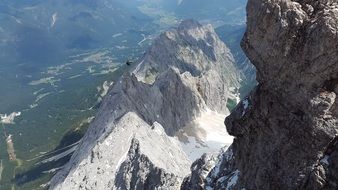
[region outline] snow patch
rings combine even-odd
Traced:
[[[226,128],[224,124],[224,120],[226,116],[210,110],[206,110],[205,112],[201,113],[200,117],[196,118],[193,122],[188,125],[176,134],[181,143],[182,147],[184,151],[188,156],[191,161],[194,161],[200,157],[205,153],[210,154],[214,154],[218,153],[221,148],[228,146],[233,143],[233,137],[227,133]]]

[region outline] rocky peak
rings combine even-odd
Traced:
[[[179,26],[163,33],[155,40],[152,45],[140,61],[137,67],[133,72],[137,77],[141,81],[152,84],[158,75],[173,67],[177,69],[179,73],[188,72],[199,81],[198,84],[202,96],[207,105],[210,109],[224,113],[229,113],[225,105],[231,93],[229,90],[232,86],[235,89],[239,87],[240,75],[235,66],[234,60],[230,51],[217,35],[211,25],[204,26],[193,20],[187,20],[182,22]],[[213,91],[217,98],[207,98],[210,91]],[[211,89],[210,86],[214,87]]]
[[[219,51],[209,50],[216,55],[216,60],[211,59],[205,51],[210,51],[200,44],[207,43],[206,38],[212,31],[206,31],[205,27],[193,21],[188,21],[180,27],[164,33],[155,41],[132,73],[126,73],[115,83],[111,86],[101,105],[98,113],[68,164],[54,176],[51,182],[50,189],[179,189],[184,177],[188,174],[190,163],[178,139],[174,136],[189,123],[199,116],[201,112],[211,108],[224,113],[228,112],[226,105],[229,94],[230,83],[235,86],[239,81],[235,72],[231,72],[234,67],[231,54],[224,44],[218,41],[217,35],[210,34],[212,45],[218,45]],[[195,37],[189,32],[195,32],[203,34]],[[190,38],[182,36],[187,34]],[[218,52],[224,50],[222,54]]]
[[[138,78],[138,79],[148,83],[152,83],[157,75],[171,67],[177,67],[181,73],[188,71],[194,76],[200,76],[201,74],[210,70],[215,70],[220,69],[225,72],[229,71],[230,76],[225,76],[226,83],[236,85],[238,86],[238,72],[235,67],[233,57],[230,52],[230,51],[217,35],[211,25],[204,26],[193,20],[187,20],[182,22],[179,26],[163,33],[160,36],[154,40],[153,44],[149,49],[134,72]]]

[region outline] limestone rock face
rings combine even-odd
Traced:
[[[229,70],[234,68],[231,54],[225,46],[214,33],[210,26],[204,27],[194,21],[186,21],[171,32],[163,34],[150,49],[133,73],[127,72],[116,82],[110,88],[102,103],[95,119],[89,128],[69,162],[54,176],[50,183],[50,189],[94,189],[151,189],[179,189],[184,178],[189,174],[190,162],[176,137],[173,137],[177,132],[195,119],[201,112],[212,108],[224,112],[228,111],[226,104],[228,98],[230,85],[238,85],[239,78],[231,78],[237,75]],[[146,73],[153,72],[156,67],[156,75],[151,82],[145,83],[150,78]],[[177,53],[183,50],[187,52],[177,58]],[[214,49],[213,44],[222,49]],[[229,71],[229,77],[224,75]],[[155,52],[155,47],[160,49]],[[173,39],[171,35],[177,35]],[[212,164],[207,168],[212,168]]]
[[[181,190],[191,190],[214,189],[233,189],[235,186],[238,179],[238,175],[240,174],[235,165],[235,160],[234,158],[232,146],[228,148],[223,148],[220,152],[218,156],[212,155],[207,155],[205,154],[199,159],[194,162],[191,167],[191,174],[185,178],[181,186]]]
[[[167,136],[160,124],[155,122],[151,127],[139,117],[136,113],[129,112],[111,124],[115,126],[109,133],[105,133],[98,141],[96,141],[87,156],[84,156],[87,147],[80,147],[68,165],[59,173],[54,178],[49,189],[145,189],[177,189],[184,176],[190,171],[188,170],[190,163],[185,154],[181,149],[179,143],[176,139]],[[59,180],[63,180],[61,184]]]
[[[251,94],[237,106],[234,112],[226,119],[225,124],[229,133],[236,137],[232,146],[234,158],[227,162],[235,164],[230,168],[233,173],[239,173],[232,189],[338,189],[337,166],[337,140],[338,130],[337,123],[338,111],[337,107],[338,65],[338,6],[336,1],[326,0],[322,1],[308,0],[304,1],[296,0],[249,0],[247,8],[248,16],[247,23],[247,30],[241,45],[251,61],[257,67],[257,80],[259,84]],[[220,180],[228,174],[211,179],[215,181]],[[223,167],[222,171],[228,171],[230,167]],[[229,183],[232,178],[225,181],[224,184]],[[217,182],[211,186],[217,188]]]
[[[134,75],[127,74],[122,77],[120,81],[114,84],[103,101],[100,111],[69,162],[51,181],[51,189],[66,189],[70,188],[81,189],[108,189],[117,186],[123,189],[129,189],[128,187],[138,188],[155,189],[162,187],[166,189],[177,189],[180,185],[180,181],[189,171],[190,162],[183,151],[177,139],[168,136],[173,134],[196,116],[205,105],[197,91],[190,87],[189,74],[181,75],[174,69],[169,69],[158,77],[155,83],[151,85],[139,82]],[[113,168],[123,162],[123,168]],[[156,128],[152,130],[154,123],[157,123]],[[158,179],[159,174],[164,176]],[[107,174],[111,178],[105,178]]]
[[[134,72],[138,79],[147,83],[153,83],[156,77],[161,73],[165,71],[169,68],[174,67],[178,69],[180,73],[188,72],[194,77],[198,79],[197,85],[198,90],[206,104],[211,109],[223,113],[227,113],[226,103],[231,93],[229,90],[231,87],[239,89],[240,77],[239,71],[236,69],[234,59],[230,51],[217,35],[212,26],[208,24],[204,26],[193,20],[187,20],[182,22],[179,26],[163,33],[157,38],[141,60]]]
[[[182,184],[181,189],[193,189],[200,190],[204,189],[205,185],[205,181],[207,176],[209,172],[215,165],[215,158],[209,155],[205,154],[203,154],[201,158],[197,159],[191,166],[191,170],[192,174],[185,178]]]
[[[223,189],[228,186],[232,186],[228,180],[233,176],[232,172],[234,168],[234,162],[232,150],[232,146],[228,148],[223,148],[220,152],[218,156],[205,154],[199,159],[194,162],[191,167],[191,174],[185,178],[181,186],[181,190],[190,190],[194,189],[198,190],[207,189]]]
[[[167,173],[165,170],[158,167],[151,162],[147,155],[142,154],[140,145],[139,140],[133,139],[130,149],[128,153],[128,159],[122,164],[120,169],[117,174],[116,178],[115,183],[117,189],[123,189],[127,190],[132,189],[178,189],[182,180],[182,179],[175,175],[171,173]],[[162,164],[167,164],[166,162]],[[179,172],[183,174],[183,172]]]

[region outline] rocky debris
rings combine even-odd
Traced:
[[[238,177],[240,174],[240,172],[236,167],[234,160],[233,150],[232,146],[227,149],[222,149],[219,155],[218,154],[218,159],[214,168],[211,169],[206,179],[206,187],[212,188],[215,189],[233,189],[237,182]]]
[[[294,0],[249,0],[247,8],[248,16],[247,30],[242,42],[242,46],[252,63],[256,66],[258,86],[248,97],[239,104],[231,115],[226,119],[225,124],[229,133],[236,137],[232,146],[233,158],[224,162],[235,166],[220,168],[225,173],[211,178],[213,188],[218,189],[338,189],[337,166],[337,155],[338,151],[337,140],[338,132],[337,121],[338,111],[337,107],[338,49],[338,5],[336,1],[327,0],[323,1],[308,0],[304,1]],[[236,181],[230,188],[224,186],[220,187],[214,182],[220,180],[225,177],[224,185]],[[227,173],[232,173],[233,177],[229,178]]]
[[[215,165],[216,158],[215,158],[211,155],[203,154],[201,158],[198,159],[192,164],[191,169],[192,174],[185,178],[182,184],[181,188],[182,190],[187,189],[187,190],[191,189],[200,190],[204,189],[205,185],[205,181],[208,174]]]
[[[191,174],[185,178],[180,189],[184,190],[215,189],[233,189],[237,183],[238,177],[240,174],[235,165],[233,151],[231,145],[228,149],[228,147],[223,148],[217,156],[213,155],[207,155],[205,154],[199,159],[194,162],[191,167]]]
[[[185,20],[177,27],[163,33],[155,40],[134,71],[133,71],[139,80],[148,83],[153,83],[158,75],[172,67],[177,68],[180,73],[189,72],[192,76],[196,78],[196,85],[200,94],[208,107],[212,110],[227,114],[228,110],[226,104],[231,92],[229,92],[229,87],[239,88],[240,78],[239,72],[236,68],[234,59],[230,51],[226,46],[219,38],[211,25],[204,26],[193,20]]]
[[[130,112],[111,124],[115,126],[110,133],[103,135],[100,140],[96,141],[88,156],[74,162],[78,156],[73,157],[70,163],[60,172],[54,178],[49,189],[145,189],[177,189],[184,176],[189,173],[190,162],[183,151],[181,151],[179,142],[174,138],[168,137],[164,131],[162,126],[156,122],[151,126],[145,122],[135,113]],[[61,183],[56,182],[62,178],[65,177]],[[84,154],[80,150],[75,154]]]
[[[178,189],[182,180],[180,177],[170,173],[168,173],[164,170],[155,166],[149,159],[147,155],[142,154],[141,150],[140,143],[137,139],[133,139],[130,149],[128,153],[128,159],[121,165],[120,169],[117,174],[115,182],[116,188],[121,189],[129,190],[130,189]]]

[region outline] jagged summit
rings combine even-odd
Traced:
[[[178,69],[180,73],[188,72],[199,81],[198,88],[202,97],[210,109],[223,113],[229,113],[225,105],[228,99],[234,95],[229,89],[233,88],[238,90],[240,81],[240,75],[237,69],[232,55],[230,51],[217,35],[211,25],[204,26],[193,20],[186,20],[178,27],[165,32],[155,39],[152,45],[140,61],[138,66],[133,72],[139,80],[150,84],[154,82],[159,73],[165,72],[168,68],[174,67]]]
[[[235,67],[235,63],[232,55],[230,51],[217,35],[211,25],[206,25],[204,26],[193,20],[186,20],[181,23],[178,28],[174,28],[161,34],[158,38],[155,39],[152,45],[148,50],[138,66],[134,72],[139,79],[148,83],[152,83],[158,74],[166,70],[170,67],[177,67],[181,73],[188,71],[194,76],[199,76],[203,73],[207,72],[210,70],[223,71],[228,74],[221,76],[226,84],[238,87],[239,83],[239,74]]]

